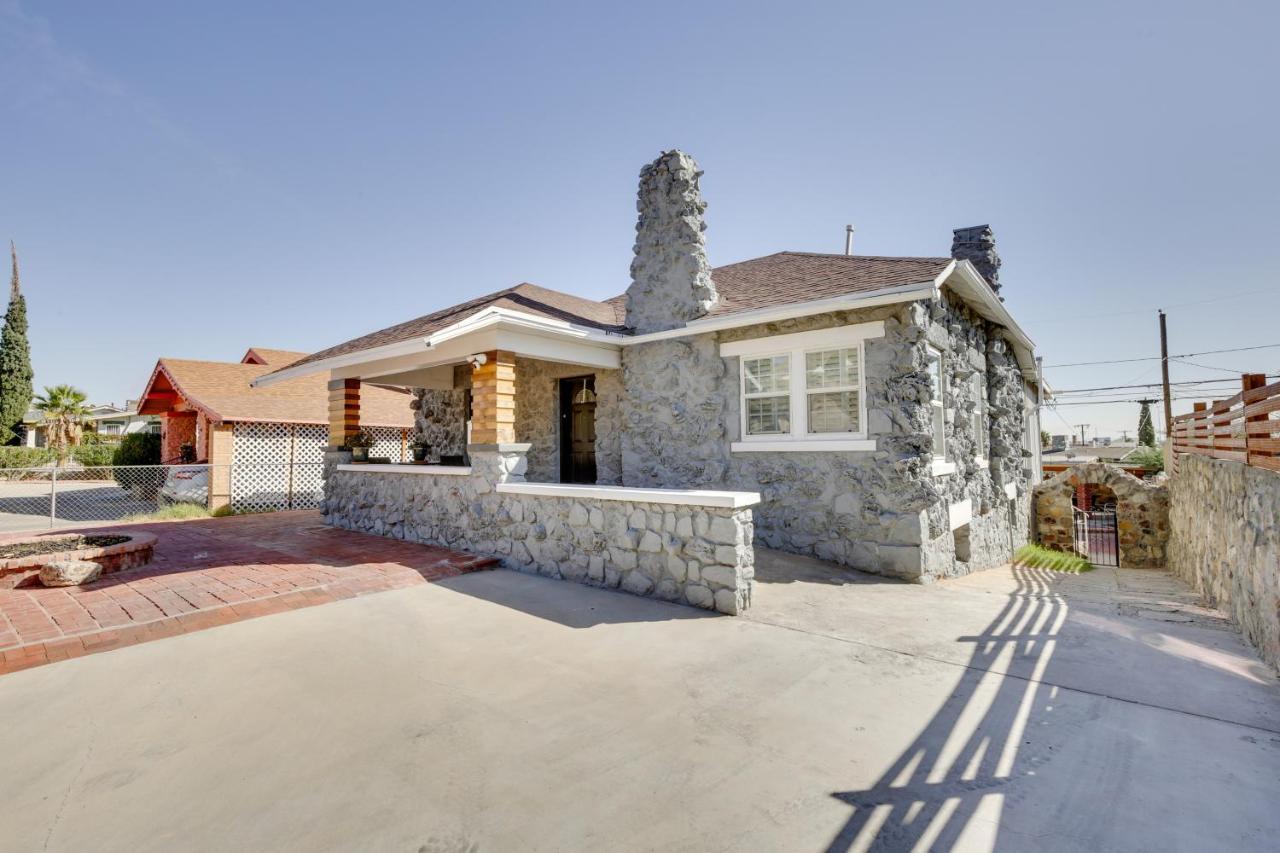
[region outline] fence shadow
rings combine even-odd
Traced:
[[[1015,566],[1017,586],[998,615],[980,635],[958,638],[973,645],[963,676],[935,715],[871,788],[838,792],[831,795],[852,807],[854,812],[825,848],[831,853],[859,850],[951,849],[982,807],[983,799],[1028,772],[1018,755],[1024,732],[1047,703],[1052,688],[1040,683],[1066,616],[1066,602],[1053,592],[1049,571]],[[1002,677],[988,672],[999,663],[1029,678]]]

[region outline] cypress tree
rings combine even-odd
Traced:
[[[1156,447],[1155,433],[1150,410],[1150,401],[1141,401],[1141,406],[1138,424],[1138,444],[1143,446]]]
[[[11,241],[12,273],[10,299],[0,335],[0,444],[17,444],[22,434],[22,422],[33,397],[33,371],[31,365],[25,300],[20,290],[16,249]]]

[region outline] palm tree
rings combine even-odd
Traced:
[[[67,450],[79,443],[81,429],[86,418],[90,411],[85,393],[72,386],[66,384],[50,387],[45,385],[44,394],[35,395],[33,408],[42,413],[47,423],[49,446],[57,452],[60,459],[64,457]]]

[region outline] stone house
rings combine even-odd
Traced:
[[[238,363],[166,358],[158,359],[137,406],[138,415],[159,419],[162,464],[184,462],[184,446],[189,448],[191,463],[210,465],[208,497],[211,510],[230,504],[236,509],[255,510],[314,507],[319,501],[324,450],[328,443],[328,393],[324,376],[305,376],[259,389],[252,385],[253,379],[302,359],[307,354],[253,346]],[[367,391],[365,424],[376,439],[372,454],[404,462],[414,423],[408,390],[371,386]]]
[[[493,553],[514,567],[738,613],[750,602],[754,545],[811,555],[862,570],[922,581],[1001,564],[1028,538],[1030,485],[1039,478],[1039,431],[1033,346],[999,298],[999,259],[988,226],[956,230],[949,257],[885,257],[783,252],[712,269],[707,260],[699,168],[689,155],[672,150],[640,172],[637,234],[629,288],[619,296],[600,302],[525,283],[323,350],[258,380],[263,385],[317,373],[329,377],[332,403],[330,468],[323,511],[331,524]],[[412,386],[417,427],[439,456],[466,455],[470,466],[355,466],[344,463],[342,436],[362,422],[362,382]]]

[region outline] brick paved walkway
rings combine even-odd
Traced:
[[[140,568],[108,574],[87,587],[0,589],[0,674],[60,660],[255,617],[413,585],[489,567],[496,562],[442,548],[399,541],[325,527],[316,512],[306,511],[146,524],[142,528],[158,536],[153,562]],[[117,532],[128,530],[130,525],[92,528]]]

